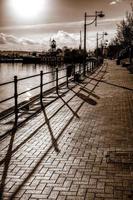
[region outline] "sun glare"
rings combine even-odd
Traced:
[[[9,0],[11,1],[11,5],[13,13],[18,17],[20,18],[27,19],[33,19],[39,17],[44,9],[44,4],[45,0]]]

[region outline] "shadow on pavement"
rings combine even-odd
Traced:
[[[60,151],[58,147],[57,141],[54,136],[52,129],[50,125],[50,121],[47,116],[44,105],[43,106],[43,102],[41,102],[41,105],[45,120],[46,123],[51,137],[52,145],[57,153],[61,152]]]
[[[9,200],[13,200],[18,193],[24,185],[31,177],[36,171],[40,165],[43,160],[49,152],[53,147],[54,144],[54,147],[55,149],[56,147],[56,152],[60,153],[59,152],[59,149],[57,145],[57,142],[60,138],[65,130],[69,125],[75,116],[74,114],[69,120],[65,126],[63,128],[56,138],[53,138],[53,142],[53,143],[55,143],[51,145],[50,146],[39,160],[37,164],[35,166],[29,173],[28,175],[18,187],[10,197]],[[78,112],[81,107],[82,107],[83,103],[83,101],[77,109],[76,112]],[[49,122],[47,122],[48,127],[51,129],[50,126]],[[47,117],[45,111],[44,112],[45,117]],[[51,133],[52,134],[51,137],[53,135],[52,130]]]
[[[94,93],[90,92],[92,91],[87,89],[89,88],[83,87],[85,88],[80,87],[82,88],[79,88],[88,94],[90,94],[94,97],[98,99],[100,99],[100,97]]]
[[[56,111],[54,113],[49,119],[47,116],[47,115],[43,102],[40,102],[43,114],[44,114],[45,122],[42,124],[34,131],[23,141],[13,150],[13,146],[16,130],[13,131],[11,137],[10,142],[6,156],[1,162],[0,160],[0,164],[3,164],[4,162],[4,168],[1,183],[1,191],[0,189],[1,194],[0,198],[1,200],[3,195],[5,184],[6,178],[7,176],[10,163],[12,155],[23,145],[31,138],[36,134],[38,130],[46,124],[50,133],[52,143],[47,149],[38,161],[34,168],[31,170],[27,176],[22,182],[15,190],[9,198],[11,200],[15,199],[15,197],[24,185],[31,177],[36,171],[40,165],[43,160],[52,148],[54,147],[55,150],[58,154],[60,151],[57,142],[60,138],[65,130],[69,125],[75,116],[79,118],[79,117],[77,114],[77,113],[80,109],[86,100],[86,96],[88,98],[87,102],[93,104],[91,105],[96,105],[96,101],[93,100],[89,98],[90,92],[92,93],[99,83],[102,78],[103,78],[104,74],[100,77],[100,80],[97,80],[97,81],[94,87],[88,94],[88,96],[82,95],[79,92],[77,93],[71,89],[74,93],[73,97],[66,102],[61,96],[59,96],[63,102],[64,104]],[[57,137],[55,139],[50,123],[51,118],[56,115],[65,105],[70,109],[73,114],[67,122],[59,133]],[[79,106],[76,111],[73,111],[73,110],[68,104],[69,101],[77,95],[84,100]],[[81,92],[81,89],[80,90]]]
[[[12,155],[12,150],[15,136],[16,130],[16,128],[14,127],[12,132],[11,135],[10,141],[6,156],[5,155],[4,162],[3,173],[2,175],[0,187],[0,200],[4,199],[3,198],[3,194],[5,185],[6,179],[8,172],[9,167]]]
[[[81,98],[83,100],[89,104],[93,105],[97,105],[97,102],[91,98],[81,93],[78,93],[77,96]]]
[[[13,144],[15,136],[16,130],[15,128],[13,132],[12,132],[10,141],[6,156],[5,157],[5,158],[0,161],[0,165],[4,164],[3,174],[2,176],[0,188],[0,200],[4,199],[3,198],[3,195],[5,186],[6,178],[8,174],[9,167],[12,156],[15,152],[36,134],[39,129],[40,129],[46,124],[48,128],[51,138],[52,144],[44,154],[35,167],[29,174],[25,180],[23,182],[18,188],[13,195],[8,199],[14,199],[15,195],[18,193],[21,188],[27,181],[35,172],[36,170],[39,166],[41,162],[45,157],[50,150],[54,147],[55,151],[58,153],[60,152],[57,142],[60,137],[64,131],[70,123],[75,115],[78,119],[79,117],[77,114],[77,110],[76,112],[72,110],[72,108],[68,105],[69,99],[66,103],[60,94],[59,97],[63,102],[64,103],[49,119],[47,116],[46,110],[44,104],[43,106],[43,102],[44,101],[40,102],[42,111],[45,119],[45,122],[42,124],[35,130],[24,140],[14,149],[13,148]],[[73,115],[65,126],[60,133],[56,139],[54,136],[54,134],[51,127],[50,123],[50,119],[52,119],[65,105],[72,111]]]
[[[128,71],[132,74],[133,74],[133,64],[128,66],[127,67]]]
[[[74,94],[80,98],[85,102],[87,102],[87,103],[92,105],[96,105],[98,103],[93,99],[89,97],[92,96],[98,99],[100,99],[100,97],[94,93],[95,88],[98,87],[99,82],[101,81],[103,77],[106,72],[106,70],[102,71],[101,69],[95,77],[101,72],[103,73],[101,77],[99,78],[101,79],[90,78],[89,76],[90,81],[89,79],[88,84],[87,82],[84,86],[78,83],[76,83],[80,86],[81,86],[79,91],[77,92],[76,92],[72,89],[70,87],[70,90],[74,92]],[[95,80],[96,82],[94,85],[94,86],[90,91],[87,87],[86,89],[86,85],[92,84],[91,83],[92,80]],[[87,92],[87,95],[82,94],[81,91],[83,90],[86,94]]]
[[[133,89],[131,88],[130,88],[123,86],[112,83],[102,80],[100,80],[95,78],[91,78],[89,79],[93,80],[105,83],[106,84],[110,85],[123,89],[131,91],[133,91]]]
[[[74,111],[73,110],[68,104],[68,102],[66,102],[59,94],[59,98],[63,101],[64,105],[65,105],[70,109],[74,116],[77,116],[75,117],[79,118],[78,114]]]

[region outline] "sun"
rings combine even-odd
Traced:
[[[15,14],[17,17],[25,19],[34,19],[40,16],[43,11],[45,7],[45,0],[10,0],[12,10],[13,14]]]

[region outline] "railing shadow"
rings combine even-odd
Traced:
[[[44,115],[45,121],[46,123],[51,137],[52,145],[57,153],[61,152],[60,151],[58,147],[57,141],[54,136],[52,129],[50,125],[50,121],[47,116],[45,108],[42,101],[41,102],[41,107]]]
[[[44,73],[41,70],[40,74],[39,74],[32,76],[19,79],[18,79],[16,75],[14,78],[14,96],[9,98],[14,98],[15,102],[15,106],[12,108],[12,112],[6,113],[5,113],[4,117],[9,117],[14,111],[15,115],[15,120],[17,119],[18,122],[17,125],[18,128],[22,127],[25,123],[33,117],[35,117],[40,111],[40,109],[32,110],[32,112],[25,112],[26,108],[28,107],[33,103],[39,98],[39,95],[37,95],[31,98],[30,99],[23,102],[19,104],[18,103],[18,96],[25,94],[27,92],[29,92],[36,89],[40,87],[40,85],[30,89],[31,90],[24,91],[20,93],[18,93],[18,81],[21,81],[28,78],[32,78],[38,76],[43,77],[43,75],[48,73],[50,72]],[[6,127],[4,132],[1,136],[0,134],[0,140],[3,140],[6,136],[12,132],[12,130],[13,126],[11,126],[14,122],[14,120],[10,119],[12,120],[6,123],[2,123],[4,124],[2,125]],[[56,79],[53,80],[56,81],[56,86],[56,90],[58,87],[58,81],[66,77],[66,74],[65,76],[61,76],[58,80],[58,70],[56,70]],[[96,69],[94,69],[90,74],[94,73]],[[44,83],[43,86],[49,83],[52,83],[50,82],[46,83]],[[67,84],[64,82],[60,84],[61,85]],[[53,88],[51,88],[50,91],[52,91],[55,87]],[[7,126],[6,126],[7,124],[9,128],[7,129],[6,130]],[[5,84],[9,84],[10,82],[8,83],[3,83]],[[6,99],[2,101],[7,101],[7,99]],[[66,82],[68,81],[68,77],[66,81]],[[25,120],[20,120],[23,118]],[[46,93],[49,91],[45,91]],[[5,118],[1,118],[1,120],[3,119]],[[27,117],[24,116],[27,115]]]
[[[0,189],[1,194],[0,198],[2,199],[3,194],[5,185],[6,178],[8,173],[9,166],[11,159],[13,153],[14,153],[34,135],[35,135],[38,130],[46,124],[47,124],[48,130],[49,130],[52,142],[52,143],[44,153],[42,157],[38,160],[38,162],[35,166],[29,173],[27,177],[22,181],[21,185],[19,185],[12,195],[11,195],[9,199],[14,199],[16,195],[21,189],[24,185],[36,171],[44,158],[45,158],[49,151],[54,147],[55,150],[58,154],[60,151],[57,142],[62,135],[65,130],[69,125],[75,116],[78,118],[79,118],[78,114],[77,113],[84,103],[84,101],[80,104],[76,111],[72,111],[74,110],[68,105],[68,103],[70,100],[70,98],[67,102],[59,95],[64,104],[49,118],[48,119],[47,114],[44,106],[42,101],[40,102],[41,104],[41,108],[43,112],[45,120],[46,121],[42,124],[32,133],[20,144],[13,150],[13,146],[16,130],[15,128],[14,131],[12,133],[8,150],[6,156],[1,162],[0,164],[3,164],[4,162],[4,168],[1,183],[1,191]],[[54,136],[50,123],[50,119],[58,113],[60,109],[64,107],[65,105],[70,109],[73,114],[71,118],[69,120],[65,125],[56,138]],[[93,92],[95,88],[98,84],[101,81],[97,81],[96,86],[95,84],[94,88],[90,91]],[[72,99],[77,93],[71,98]],[[72,87],[71,90],[73,90]],[[41,98],[40,98],[41,100],[43,99]]]
[[[52,148],[54,147],[55,150],[58,154],[60,151],[58,147],[57,142],[59,140],[63,133],[69,125],[75,116],[75,114],[72,115],[72,116],[63,128],[56,138],[53,136],[53,132],[50,125],[49,118],[48,120],[47,116],[44,106],[42,105],[44,107],[41,107],[45,110],[43,110],[44,116],[47,122],[48,129],[49,129],[52,140],[52,145],[50,145],[46,152],[43,155],[39,160],[37,164],[35,166],[29,173],[28,175],[18,187],[10,197],[9,200],[13,200],[18,193],[24,185],[31,177],[36,171],[43,160]],[[73,113],[77,113],[82,106],[83,104],[83,102],[82,102],[75,112]],[[65,103],[63,106],[66,105]]]
[[[22,146],[32,138],[37,132],[38,130],[39,132],[39,128],[40,129],[46,124],[47,120],[43,123],[36,129],[25,139],[15,148],[12,150],[12,154],[13,154],[18,150],[20,150],[18,149]],[[51,104],[53,103],[59,98],[57,94],[56,93],[56,97],[54,94],[55,99],[50,101],[50,104],[49,102],[46,104],[45,104],[45,108]],[[55,113],[54,112],[52,116],[50,116],[49,120],[50,120],[62,109],[64,105],[63,105],[58,109],[57,110]],[[1,165],[5,162],[5,158],[4,157],[1,161],[0,159],[0,165]],[[39,103],[39,109],[41,106],[39,101],[37,104],[37,107]],[[69,91],[67,91],[62,94],[64,95]],[[65,102],[67,105],[68,103],[71,99],[67,102]],[[40,110],[42,111],[45,110],[41,108]],[[46,103],[44,102],[46,101],[42,102],[43,103]],[[62,97],[62,95],[59,96]],[[44,96],[44,98],[43,101],[45,98]],[[31,110],[33,110],[32,108]],[[75,114],[76,116],[76,113]]]
[[[0,198],[1,200],[3,199],[3,195],[4,191],[5,183],[8,172],[9,167],[12,156],[18,149],[22,146],[38,132],[40,128],[41,128],[46,124],[48,128],[51,138],[52,144],[48,149],[44,155],[42,159],[44,158],[52,147],[54,147],[55,150],[58,154],[60,151],[58,147],[57,141],[62,134],[66,128],[70,123],[74,116],[79,117],[76,112],[72,110],[70,106],[68,105],[69,99],[68,102],[65,102],[61,95],[57,95],[63,102],[64,104],[48,119],[46,112],[45,106],[43,104],[42,97],[40,102],[41,106],[41,109],[43,113],[45,120],[46,121],[42,124],[33,132],[23,141],[14,149],[13,148],[13,144],[15,136],[16,130],[17,130],[15,127],[13,133],[12,131],[11,139],[9,145],[9,149],[8,147],[7,153],[4,159],[0,161],[0,165],[4,164],[4,168],[2,177],[1,181]],[[73,115],[73,116],[66,125],[61,132],[57,138],[54,137],[54,134],[51,127],[50,123],[50,119],[52,119],[65,105],[72,111]],[[34,173],[35,169],[31,172],[31,176]],[[36,167],[38,167],[41,162],[41,158],[40,161]],[[30,177],[30,174],[27,179],[26,179],[27,181]],[[12,200],[15,197],[11,197]]]
[[[100,99],[100,97],[94,93],[90,92],[92,91],[85,87],[80,87],[80,89],[84,91],[86,93],[90,94],[97,99]]]
[[[112,83],[102,80],[101,80],[94,78],[90,78],[90,79],[104,83],[109,85],[123,89],[131,91],[133,91],[133,89],[131,88],[130,88],[123,86]]]
[[[83,101],[88,103],[89,104],[93,105],[97,105],[97,102],[93,99],[89,97],[92,96],[98,99],[100,99],[100,97],[94,93],[95,88],[98,87],[99,82],[101,81],[106,72],[106,68],[105,70],[102,70],[103,66],[98,73],[93,77],[96,77],[99,73],[103,73],[101,77],[99,78],[101,79],[97,79],[88,77],[89,79],[88,84],[86,81],[84,85],[84,86],[77,82],[76,84],[80,86],[81,86],[78,92],[76,92],[71,88],[69,87],[70,90],[73,91],[74,94],[83,100]],[[97,82],[93,85],[95,86],[90,90],[87,88],[86,87],[89,83],[90,85],[92,80],[94,80]],[[81,93],[82,89],[85,93],[89,94],[87,95],[85,95]]]
[[[6,179],[8,172],[9,167],[12,155],[12,152],[14,140],[16,131],[16,127],[14,127],[12,132],[11,135],[9,146],[4,160],[3,172],[1,180],[0,189],[0,200],[4,199],[3,198],[3,196],[5,185]]]
[[[85,95],[81,93],[77,93],[77,96],[83,100],[87,103],[91,105],[97,105],[97,102],[88,96]]]
[[[78,114],[76,114],[78,113],[74,111],[69,105],[62,97],[62,96],[58,94],[59,98],[63,101],[64,105],[66,105],[70,110],[73,114],[75,116],[78,118],[80,118]]]

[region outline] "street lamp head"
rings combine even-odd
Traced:
[[[103,13],[98,14],[99,17],[102,18],[105,16]]]
[[[101,12],[96,12],[98,13],[98,17],[102,18],[106,15],[102,12],[104,11],[99,11]]]
[[[106,36],[109,34],[106,32],[103,34]]]

